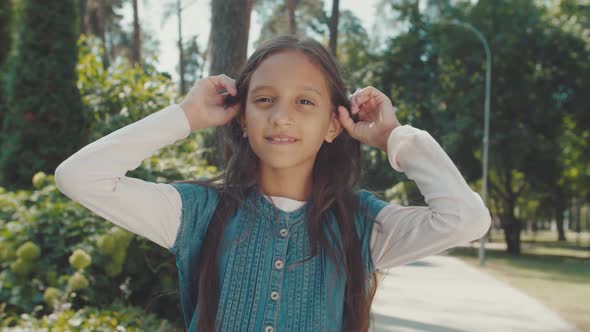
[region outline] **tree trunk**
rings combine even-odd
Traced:
[[[569,229],[571,230],[579,233],[581,230],[581,199],[580,199],[576,197],[572,199],[571,212],[571,220],[573,220],[573,222],[570,227]]]
[[[210,45],[209,52],[210,64],[209,75],[225,74],[235,79],[244,65],[246,60],[250,22],[250,16],[252,8],[252,0],[247,0],[246,7],[243,0],[217,0],[211,2],[211,16]]]
[[[179,59],[179,65],[180,87],[180,93],[183,97],[187,91],[185,79],[185,72],[184,53],[183,49],[182,30],[182,12],[181,1],[177,0],[177,11],[178,33],[178,37]]]
[[[78,6],[79,34],[87,34],[86,22],[85,18],[86,14],[87,0],[78,0]]]
[[[140,64],[141,54],[140,26],[139,22],[138,13],[138,0],[133,0],[133,38],[132,61],[133,64]]]
[[[289,31],[291,35],[295,35],[297,31],[296,26],[295,11],[296,3],[295,5],[295,0],[286,0],[286,6],[288,11],[289,25]]]
[[[109,59],[113,60],[113,62],[116,58],[115,49],[113,39],[113,32],[111,28],[111,22],[105,22],[105,34],[109,36],[108,41]]]
[[[504,216],[500,218],[502,219],[503,229],[507,246],[507,252],[513,255],[520,255],[521,251],[520,240],[520,236],[521,226],[519,221],[513,216]]]
[[[520,255],[521,251],[520,240],[520,235],[522,226],[514,214],[518,191],[514,193],[512,186],[512,176],[510,171],[508,171],[504,180],[504,190],[505,194],[503,197],[503,212],[501,218],[501,222],[504,233],[507,246],[507,252],[513,255]]]
[[[211,26],[208,45],[208,57],[210,62],[209,75],[215,75],[224,74],[236,80],[246,61],[248,42],[250,23],[250,16],[252,8],[253,0],[247,0],[244,6],[244,0],[217,0],[211,2]],[[222,144],[221,126],[214,129],[213,137],[205,137],[205,146],[217,151],[223,151]],[[214,153],[205,157],[208,163],[218,167],[222,167],[224,162],[223,157],[223,153]]]
[[[564,227],[563,208],[556,205],[555,209],[555,213],[556,223],[558,234],[558,241],[566,241],[564,229]]]
[[[88,14],[87,21],[85,22],[86,34],[92,34],[90,33],[97,35],[100,39],[102,43],[104,50],[102,58],[103,66],[105,70],[110,66],[109,51],[109,46],[107,42],[106,35],[106,29],[102,6],[97,8],[92,8]]]
[[[330,49],[335,57],[337,54],[337,43],[338,33],[339,11],[339,0],[333,0],[332,7],[332,11],[330,25],[330,38],[329,43]]]

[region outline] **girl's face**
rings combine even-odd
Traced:
[[[323,73],[319,67],[310,61],[308,57],[299,51],[290,50],[274,54],[265,59],[252,75],[247,95],[245,115],[243,115],[241,121],[246,130],[251,148],[260,159],[263,166],[275,169],[307,166],[312,167],[317,153],[324,141],[332,142],[341,130],[341,126],[334,112],[329,88]]]

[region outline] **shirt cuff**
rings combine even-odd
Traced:
[[[393,129],[388,138],[387,143],[387,149],[388,159],[391,165],[396,171],[401,172],[405,172],[400,162],[400,157],[399,159],[400,152],[404,146],[411,143],[413,137],[423,131],[423,130],[414,127],[409,124],[405,124],[397,127]]]

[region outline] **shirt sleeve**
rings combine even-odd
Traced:
[[[116,225],[150,240],[167,249],[171,247],[175,239],[180,223],[182,204],[179,192],[170,184],[149,182],[139,179],[125,176],[126,172],[138,168],[143,160],[151,156],[158,150],[177,141],[188,137],[191,132],[188,120],[182,109],[177,104],[173,104],[140,120],[119,129],[87,145],[61,163],[55,170],[55,181],[58,188],[63,194]]]
[[[389,162],[394,169],[405,174],[416,183],[428,206],[403,206],[390,202],[380,210],[376,218],[382,225],[376,223],[372,230],[370,242],[372,258],[376,269],[384,269],[402,265],[482,237],[490,227],[491,217],[488,209],[479,195],[470,188],[451,159],[437,142],[428,132],[407,124],[394,129],[388,139],[387,145]]]

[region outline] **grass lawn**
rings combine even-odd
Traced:
[[[507,254],[502,246],[503,235],[495,231],[492,235],[493,240],[487,248],[485,265],[484,269],[500,280],[505,282],[539,300],[562,316],[566,320],[582,331],[590,331],[590,238],[587,233],[577,239],[575,233],[567,234],[568,242],[562,243],[555,242],[556,234],[540,234],[533,239],[532,235],[523,233],[522,240],[522,255],[518,257],[513,257]],[[475,242],[472,247],[461,247],[449,250],[448,254],[460,258],[470,264],[479,267],[478,254],[479,243]]]

